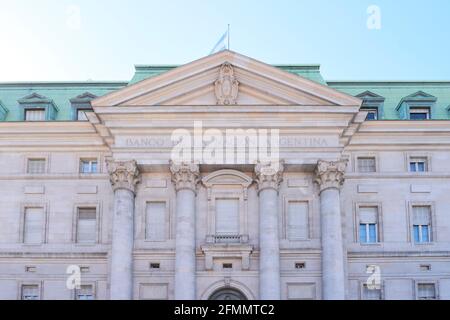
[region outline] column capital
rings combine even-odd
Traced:
[[[348,161],[349,160],[344,159],[337,161],[329,161],[319,160],[316,169],[316,177],[315,182],[320,186],[320,192],[330,188],[335,188],[340,189],[344,183],[345,179],[344,177]]]
[[[200,172],[199,165],[194,163],[178,163],[170,162],[170,170],[172,174],[172,181],[174,184],[177,192],[184,189],[188,189],[197,192],[197,185],[199,182]]]
[[[136,185],[140,182],[140,173],[135,160],[127,161],[120,161],[108,160],[107,165],[108,171],[110,175],[110,181],[114,191],[121,189],[125,189],[129,190],[135,194]]]
[[[266,189],[275,189],[278,193],[281,182],[283,181],[284,164],[283,160],[279,162],[268,163],[258,162],[255,167],[256,179],[258,186],[258,193]]]

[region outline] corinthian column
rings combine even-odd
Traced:
[[[340,197],[340,189],[344,182],[344,176],[347,164],[347,160],[337,161],[338,162],[319,161],[316,170],[316,181],[320,188],[320,203],[322,254],[322,288],[324,300],[345,300],[344,248],[342,234],[341,208]]]
[[[282,164],[277,164],[267,165],[258,163],[255,168],[257,179],[259,194],[259,214],[260,226],[259,230],[260,238],[260,300],[281,300],[280,277],[280,263],[278,210],[279,204],[278,194],[284,168]]]
[[[172,173],[172,179],[177,193],[176,202],[176,250],[175,273],[175,300],[196,300],[196,253],[195,220],[195,210],[196,190],[199,179],[199,166],[195,164],[176,164],[172,163],[170,169]]]
[[[114,192],[114,202],[113,225],[112,241],[111,260],[110,287],[110,296],[111,300],[133,300],[133,258],[134,236],[134,218],[135,196],[135,188],[139,181],[139,171],[137,167],[136,161],[119,162],[109,161],[107,164],[111,182]]]

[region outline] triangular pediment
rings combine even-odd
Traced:
[[[356,97],[363,99],[383,99],[385,98],[377,94],[370,91],[366,91],[362,93],[357,95]]]
[[[361,100],[321,84],[287,72],[231,51],[223,51],[166,72],[160,75],[144,80],[102,97],[95,99],[92,103],[93,107],[130,106],[188,106],[229,105],[303,105],[312,106],[317,105],[328,106],[332,105],[361,106]]]
[[[91,101],[96,98],[97,98],[97,96],[89,92],[86,92],[82,94],[75,97],[70,100],[72,103],[83,102],[87,102]]]
[[[37,93],[33,93],[29,95],[28,95],[23,98],[19,100],[19,103],[30,103],[37,102],[50,103],[51,101],[50,99]]]
[[[404,98],[404,100],[422,99],[438,99],[435,97],[434,96],[422,91],[418,91]]]

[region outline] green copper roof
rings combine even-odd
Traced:
[[[53,119],[62,121],[73,120],[74,116],[71,101],[78,101],[74,99],[88,93],[97,96],[101,96],[124,87],[149,78],[154,77],[178,67],[177,65],[136,65],[134,75],[131,81],[115,82],[50,82],[28,83],[0,83],[0,121],[23,121],[23,112],[20,101],[27,103],[26,98],[35,94],[40,97],[40,101],[48,101],[56,111]],[[335,81],[324,81],[320,71],[320,65],[293,65],[273,65],[280,69],[330,87],[353,96],[358,96],[364,93],[376,97],[380,96],[384,101],[379,119],[402,119],[401,110],[404,99],[421,92],[422,97],[432,96],[435,100],[432,109],[432,119],[450,119],[450,81]]]
[[[19,121],[23,120],[22,111],[18,101],[34,93],[53,101],[58,110],[55,120],[60,120],[65,121],[73,119],[72,109],[70,99],[74,98],[81,95],[87,91],[97,96],[101,96],[124,87],[128,84],[126,82],[108,83],[97,83],[93,82],[77,83],[48,83],[44,82],[40,83],[0,83],[0,99],[3,105],[8,110],[5,121]]]
[[[447,108],[450,103],[450,81],[432,81],[428,82],[420,81],[413,81],[409,82],[399,81],[374,82],[366,81],[357,82],[353,81],[329,81],[328,85],[333,88],[351,95],[356,96],[366,91],[369,91],[380,96],[385,98],[384,105],[384,115],[380,119],[399,119],[399,115],[397,109],[399,105],[405,98],[421,91],[436,98],[433,115],[433,119],[449,119],[450,117]]]

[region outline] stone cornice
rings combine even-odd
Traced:
[[[197,186],[200,180],[200,174],[199,165],[194,163],[178,163],[170,162],[170,170],[172,174],[172,180],[175,186],[177,192],[181,190],[186,189],[191,190],[195,192],[197,191]]]
[[[255,169],[256,177],[256,181],[258,185],[258,192],[268,189],[275,189],[278,193],[280,185],[283,180],[284,162],[272,163],[262,163],[260,162],[256,164]]]
[[[340,189],[345,181],[344,177],[346,168],[347,166],[348,160],[332,161],[326,161],[320,160],[317,165],[316,172],[316,178],[315,182],[319,185],[321,192],[327,189],[333,188]]]
[[[107,163],[108,171],[110,175],[110,180],[114,191],[120,189],[125,189],[135,192],[136,185],[140,182],[140,174],[135,160],[129,161],[118,161],[109,160]]]

